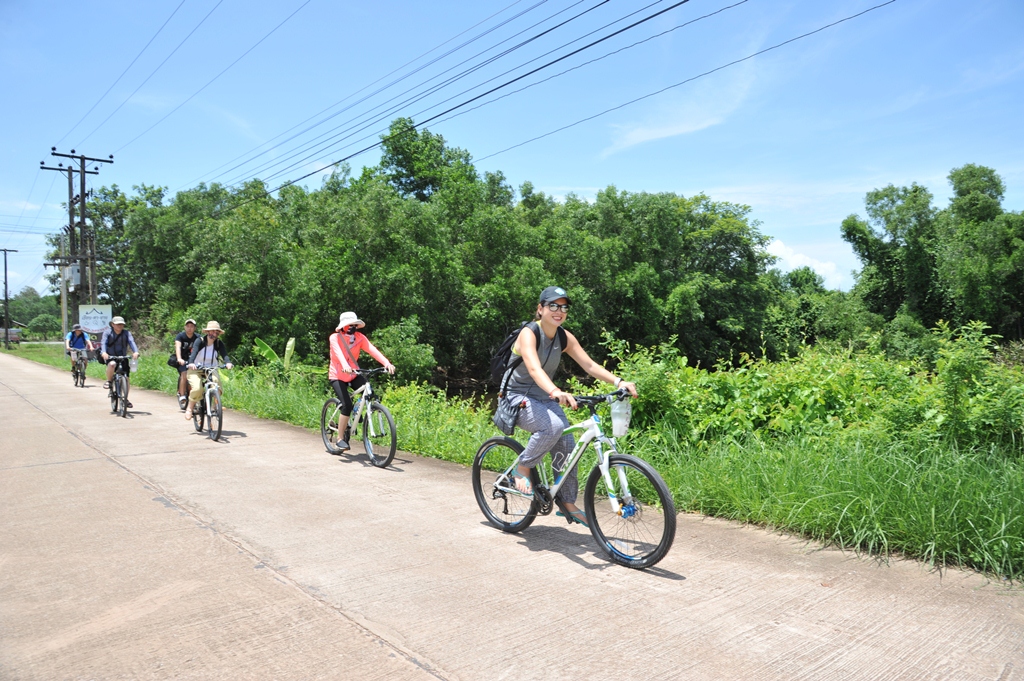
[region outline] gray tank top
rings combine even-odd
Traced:
[[[544,372],[553,379],[560,363],[561,354],[564,349],[560,345],[558,332],[554,337],[549,339],[543,332],[538,325],[537,342],[537,352]],[[547,399],[549,395],[538,386],[530,374],[524,361],[515,368],[508,383],[507,392],[540,400]],[[519,356],[517,350],[518,340],[512,351],[514,355]]]

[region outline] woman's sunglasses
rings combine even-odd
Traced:
[[[553,312],[561,311],[566,314],[569,310],[569,304],[559,304],[552,302],[546,305],[547,309]]]

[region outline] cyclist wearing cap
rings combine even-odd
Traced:
[[[184,326],[184,330],[175,336],[175,353],[179,375],[177,391],[179,406],[183,411],[186,407],[189,390],[187,376],[187,366],[194,344],[199,337],[196,333],[196,323],[194,319],[187,319]]]
[[[226,368],[230,370],[233,366],[228,356],[225,344],[219,338],[223,331],[217,321],[209,321],[204,329],[204,335],[199,342],[194,342],[188,362],[188,369],[187,378],[190,389],[187,405],[185,411],[185,419],[190,421],[193,417],[192,411],[196,402],[202,398],[204,375],[198,370],[199,366],[215,366],[219,357],[223,359]]]
[[[116,316],[111,320],[109,328],[105,330],[101,338],[100,347],[102,359],[107,362],[106,375],[106,381],[103,387],[109,389],[114,374],[116,363],[120,362],[127,380],[128,387],[130,391],[130,365],[127,359],[112,361],[110,356],[127,356],[130,348],[132,358],[137,359],[139,355],[138,348],[130,331],[125,328],[125,321],[121,316]],[[133,408],[131,402],[126,400],[128,408]]]
[[[357,361],[361,351],[365,351],[381,364],[392,375],[396,368],[369,340],[365,335],[356,330],[366,326],[353,311],[341,313],[336,331],[330,338],[330,356],[329,381],[336,395],[341,403],[338,427],[339,440],[337,446],[342,451],[349,449],[346,433],[353,405],[349,390],[356,390],[366,383],[366,379],[356,373],[358,366]]]
[[[540,296],[535,317],[541,333],[537,334],[528,326],[523,328],[512,350],[524,360],[514,369],[506,387],[508,399],[515,403],[526,403],[519,415],[517,425],[532,434],[519,460],[519,464],[514,474],[517,489],[524,494],[532,494],[530,472],[550,451],[553,459],[553,468],[559,475],[575,444],[571,434],[562,434],[570,424],[561,406],[577,407],[574,396],[559,389],[552,380],[559,366],[561,356],[564,351],[590,376],[628,391],[633,397],[637,395],[635,384],[617,377],[590,358],[572,333],[564,331],[565,347],[561,347],[559,329],[565,320],[571,303],[565,290],[555,285],[544,289]],[[567,521],[587,525],[585,512],[575,505],[578,489],[575,466],[557,494],[568,514]]]
[[[74,324],[71,331],[65,336],[65,342],[66,354],[71,355],[70,351],[73,349],[85,352],[94,350],[94,346],[87,333],[85,333],[80,324]],[[71,358],[71,367],[73,373],[75,368],[75,360]]]

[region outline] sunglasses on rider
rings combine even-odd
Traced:
[[[567,313],[569,310],[569,304],[560,304],[552,302],[545,305],[547,309],[553,312],[562,311],[560,312]]]

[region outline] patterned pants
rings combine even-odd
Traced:
[[[510,399],[517,402],[525,399],[527,404],[521,411],[516,425],[526,431],[532,434],[520,459],[521,464],[533,469],[549,451],[552,455],[552,464],[556,474],[560,475],[575,444],[573,435],[561,432],[570,425],[561,407],[556,401],[547,399],[541,400],[510,394]],[[568,474],[557,496],[563,502],[575,504],[578,493],[578,480],[575,466]]]

